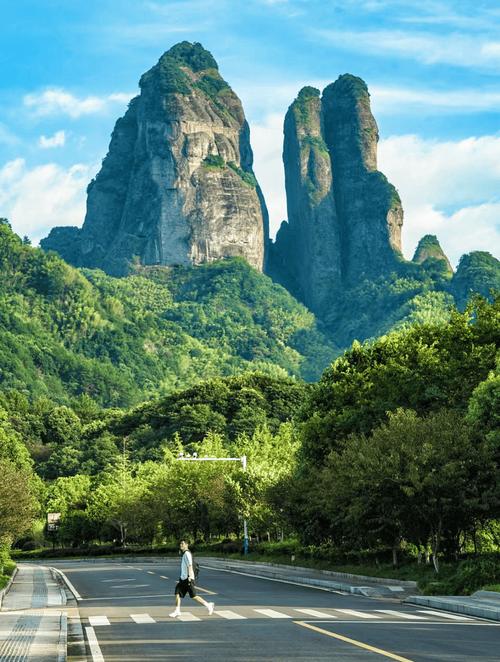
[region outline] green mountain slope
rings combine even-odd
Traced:
[[[193,269],[171,268],[153,268],[122,279],[112,278],[100,271],[76,270],[57,256],[24,244],[4,220],[0,225],[0,389],[16,388],[36,397],[46,396],[56,401],[66,402],[70,397],[85,393],[104,406],[128,406],[153,395],[161,395],[214,377],[256,370],[275,376],[292,376],[313,381],[336,354],[334,346],[317,328],[314,316],[283,289],[239,259],[229,260]]]

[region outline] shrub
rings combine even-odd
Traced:
[[[203,162],[203,165],[208,168],[225,168],[225,162],[223,158],[219,155],[215,155],[211,154],[206,157]]]

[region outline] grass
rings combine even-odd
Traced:
[[[495,592],[499,592],[500,594],[500,584],[488,584],[490,585],[485,585],[482,590],[492,591]]]
[[[4,564],[3,573],[4,574],[0,574],[0,590],[2,590],[7,584],[17,564],[13,561],[8,561]]]

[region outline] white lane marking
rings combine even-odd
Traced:
[[[88,626],[85,629],[90,650],[92,657],[93,662],[104,662],[104,658],[101,651],[94,629]]]
[[[168,579],[168,577],[166,576],[160,575],[160,578],[164,579]]]
[[[157,573],[151,571],[147,571],[148,574],[152,574],[153,575]]]
[[[130,614],[130,618],[135,622],[139,624],[141,624],[156,623],[155,619],[154,619],[148,614]]]
[[[327,618],[336,619],[337,617],[338,616],[331,615],[325,612],[319,611],[317,610],[304,608],[304,609],[295,608],[294,611],[300,612],[310,616],[321,618]]]
[[[229,610],[216,610],[218,611],[214,611],[214,613],[224,618],[229,620],[246,619],[247,617],[241,615]]]
[[[146,584],[140,585],[135,584],[133,585],[127,584],[125,585],[118,585],[110,586],[110,588],[115,589],[132,589],[144,587],[148,587],[150,585]]]
[[[218,568],[207,565],[203,565],[200,567],[215,571],[224,572],[245,576],[254,579],[259,579],[268,581],[288,584],[301,587],[302,588],[320,590],[341,595],[349,595],[346,591],[339,590],[321,586],[306,585],[301,583],[289,580],[266,577],[234,570],[230,570],[223,568]]]
[[[278,611],[271,609],[254,609],[255,612],[259,613],[271,618],[290,618],[292,617],[288,615]]]
[[[438,616],[444,618],[455,620],[466,621],[471,621],[472,619],[465,616],[456,615],[452,614],[435,611],[429,610],[416,610],[422,613],[427,615]]]
[[[63,579],[74,596],[76,600],[82,600],[81,596],[71,582],[67,577],[64,572],[56,568],[53,568]]]
[[[117,581],[116,577],[115,579],[111,579],[101,580],[102,583],[106,583],[115,582]],[[121,579],[118,581],[125,582],[131,582],[138,581],[135,579]]]
[[[91,616],[89,617],[89,621],[90,625],[94,627],[97,626],[108,626],[111,624],[110,623],[107,616],[103,615],[99,615],[95,616]]]
[[[427,620],[425,617],[416,615],[415,613],[410,613],[394,610],[377,609],[376,611],[382,613],[387,614],[391,616],[397,616],[395,617],[411,620]]]
[[[372,613],[367,613],[355,610],[349,609],[335,609],[335,611],[360,618],[369,619],[377,619],[381,618],[381,617]]]
[[[198,621],[202,620],[191,613],[189,612],[183,612],[178,616],[176,617],[177,619],[178,620],[186,622]]]

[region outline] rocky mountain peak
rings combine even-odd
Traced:
[[[436,236],[428,234],[422,237],[419,242],[412,260],[414,263],[421,264],[430,259],[435,259],[443,261],[446,266],[446,271],[449,275],[453,274],[453,269]]]
[[[42,244],[44,248],[56,250],[78,266],[99,267],[114,275],[126,274],[134,260],[146,265],[198,264],[226,257],[241,256],[257,269],[262,270],[267,232],[267,212],[263,197],[252,170],[253,158],[248,127],[240,100],[220,74],[215,58],[198,43],[181,42],[162,55],[159,61],[140,78],[140,95],[132,100],[125,115],[117,121],[102,168],[88,188],[87,212],[81,232],[73,233],[71,250],[63,241],[68,235],[55,228]]]
[[[317,313],[321,315],[340,289],[353,286],[364,278],[372,278],[392,272],[401,259],[401,233],[403,210],[397,191],[377,168],[378,127],[371,111],[369,93],[365,81],[347,73],[326,87],[322,95],[316,88],[306,87],[301,90],[287,112],[284,125],[284,146],[283,153],[287,196],[288,222],[281,227],[270,253],[270,272]]]

